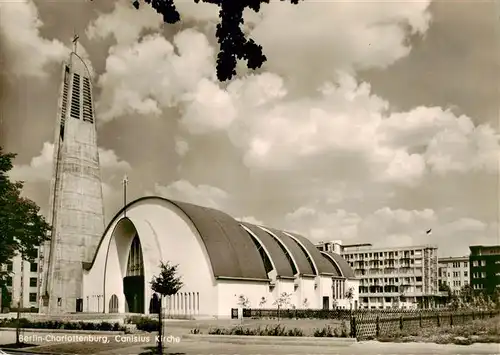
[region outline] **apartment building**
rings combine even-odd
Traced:
[[[444,257],[438,259],[439,269],[439,282],[440,284],[449,286],[452,293],[458,294],[462,288],[466,285],[470,283],[469,256],[460,256],[458,257]]]
[[[27,308],[38,307],[38,265],[36,262],[32,263],[22,260],[21,256],[15,256],[11,261],[4,266],[4,271],[9,271],[11,274],[7,278],[6,283],[6,287],[11,304],[10,305],[4,304],[1,305],[2,308],[8,307],[12,308],[17,306],[19,302],[21,308]]]
[[[476,245],[478,246],[470,246],[469,266],[470,268],[470,284],[474,290],[483,290],[487,293],[492,294],[500,287],[500,245],[486,246]]]
[[[394,248],[373,248],[371,244],[342,245],[341,241],[335,241],[333,248],[337,249],[354,270],[355,276],[360,278],[359,295],[360,307],[373,309],[394,308],[407,308],[428,307],[432,305],[434,296],[438,295],[438,267],[437,246],[428,245]]]

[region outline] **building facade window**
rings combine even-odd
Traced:
[[[30,283],[30,287],[37,287],[38,283],[38,279],[35,277],[31,277],[29,283]]]
[[[31,263],[30,266],[30,272],[38,272],[38,264],[36,263]]]
[[[37,293],[29,293],[29,302],[32,303],[37,302]]]

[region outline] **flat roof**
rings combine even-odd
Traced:
[[[435,249],[439,248],[435,245],[417,245],[413,246],[391,247],[378,248],[366,247],[357,247],[349,248],[347,251],[344,245],[344,249],[343,254],[355,253],[360,252],[358,253],[375,252],[388,252],[403,251],[421,249],[425,249],[432,248],[430,249]]]

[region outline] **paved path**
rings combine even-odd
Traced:
[[[184,355],[207,355],[211,354],[216,355],[255,355],[259,354],[266,355],[287,355],[302,354],[306,355],[321,354],[356,355],[388,355],[392,354],[411,355],[473,355],[500,355],[500,344],[474,344],[469,346],[449,345],[444,345],[420,343],[401,343],[360,342],[348,346],[342,345],[333,347],[307,346],[296,346],[248,345],[226,344],[190,341],[182,341],[178,344],[170,344],[166,350],[164,355],[171,355],[175,354]],[[107,349],[100,354],[118,355],[137,355],[143,351],[144,345],[140,346],[132,346],[115,350]],[[15,332],[0,331],[0,344],[15,343]],[[149,343],[150,346],[155,344]]]
[[[500,344],[476,344],[468,346],[431,344],[408,343],[402,344],[392,343],[362,342],[347,346],[330,347],[306,346],[239,345],[209,343],[207,342],[185,342],[178,344],[172,345],[167,348],[164,355],[267,355],[312,355],[327,354],[350,355],[430,355],[434,354],[439,355],[496,355],[500,354]],[[123,355],[139,354],[141,352],[139,347],[132,347],[128,349],[122,349],[119,353]],[[118,354],[118,352],[106,352],[109,354]]]

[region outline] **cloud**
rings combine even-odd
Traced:
[[[24,181],[29,184],[34,183],[47,182],[51,180],[53,172],[54,144],[49,142],[45,142],[39,155],[32,158],[30,163],[25,165],[15,165],[9,173],[10,179]],[[101,170],[101,174],[103,175],[103,185],[118,173],[128,171],[132,168],[129,163],[119,158],[113,150],[110,150],[99,148],[99,154]],[[109,185],[104,188],[109,192],[111,188]]]
[[[113,36],[118,44],[125,45],[129,45],[136,41],[145,30],[156,30],[160,29],[163,22],[162,19],[151,6],[142,5],[139,10],[135,9],[128,0],[116,1],[112,12],[108,13],[102,13],[93,21],[87,26],[86,34],[89,39],[103,39],[109,36]]]
[[[440,253],[444,255],[465,255],[468,250],[464,247],[472,241],[476,243],[486,242],[495,236],[496,223],[489,224],[471,218],[450,216],[444,211],[435,211],[430,209],[416,210],[392,209],[386,206],[366,215],[361,215],[355,212],[350,212],[340,209],[329,212],[321,211],[313,207],[300,207],[300,208],[286,215],[284,223],[299,232],[312,238],[316,242],[342,239],[344,244],[355,243],[371,243],[376,247],[402,246],[432,244],[441,246]],[[425,233],[428,229],[432,229],[431,236]]]
[[[183,156],[187,154],[189,150],[189,144],[183,139],[179,137],[175,137],[175,150],[179,156]]]
[[[196,88],[201,78],[214,76],[213,60],[214,50],[209,45],[205,36],[193,30],[186,30],[176,35],[172,44],[163,37],[156,34],[147,36],[130,46],[117,46],[112,48],[106,62],[106,72],[100,76],[98,83],[102,90],[97,109],[101,120],[109,120],[126,114],[137,113],[143,115],[160,115],[163,108],[176,106],[182,100],[184,95]]]
[[[199,205],[206,207],[224,210],[230,200],[229,194],[225,191],[219,188],[207,185],[194,185],[185,180],[177,180],[166,186],[156,184],[154,193],[166,198]]]
[[[7,67],[9,71],[18,76],[46,77],[50,64],[60,62],[68,56],[69,50],[64,44],[57,40],[49,40],[41,37],[40,32],[43,22],[39,19],[37,7],[32,0],[11,0],[11,1],[0,3],[0,34],[2,38],[3,51],[7,54]]]
[[[324,77],[325,73],[331,76],[338,70],[352,72],[369,68],[384,68],[407,55],[411,48],[407,39],[408,34],[424,34],[428,29],[431,17],[428,9],[431,1],[376,2],[357,1],[343,2],[335,1],[318,3],[306,1],[294,6],[287,3],[273,2],[263,6],[261,20],[256,23],[251,35],[257,43],[262,45],[269,60],[266,64],[267,69],[276,73],[286,75],[294,71],[302,80],[311,76],[318,78]],[[310,21],[304,19],[315,19]]]

